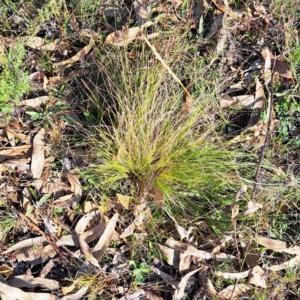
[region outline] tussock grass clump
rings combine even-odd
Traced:
[[[119,190],[126,179],[130,179],[135,188],[136,196],[144,196],[149,193],[155,194],[154,190],[164,198],[165,203],[182,206],[181,199],[193,194],[200,195],[204,193],[217,194],[229,187],[225,185],[225,180],[234,171],[233,155],[227,152],[215,136],[214,126],[206,120],[207,111],[212,108],[213,94],[198,92],[198,96],[194,98],[192,108],[186,112],[182,108],[182,101],[185,96],[183,89],[178,83],[151,54],[144,53],[136,60],[129,59],[127,53],[118,52],[112,59],[98,62],[103,84],[97,88],[104,91],[103,98],[98,100],[98,107],[101,112],[102,117],[93,140],[98,156],[102,162],[89,171],[96,175],[103,190]],[[186,79],[181,74],[186,66],[175,52],[176,60],[172,59],[171,69],[177,70],[178,78]]]

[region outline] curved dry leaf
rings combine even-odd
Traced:
[[[45,42],[43,38],[35,36],[23,36],[25,37],[20,37],[19,39],[24,45],[29,47],[33,49],[38,49],[42,46],[43,46]]]
[[[268,238],[259,236],[256,240],[258,244],[259,244],[273,251],[278,252],[284,252],[290,254],[294,254],[299,255],[300,253],[300,246],[297,246],[297,245],[290,248],[286,248],[286,242],[281,241]]]
[[[30,247],[41,245],[48,242],[46,240],[44,237],[35,237],[37,238],[33,238],[21,241],[14,245],[10,247],[10,248],[3,252],[3,254],[7,254],[17,250],[25,248]]]
[[[109,245],[115,230],[115,227],[119,217],[119,214],[117,213],[116,212],[109,222],[101,237],[96,245],[93,250],[93,254],[96,259],[99,260],[104,254]]]
[[[203,267],[205,268],[201,268],[201,270],[199,272],[199,278],[201,283],[209,292],[210,293],[214,295],[217,295],[217,291],[216,291],[214,286],[210,279],[207,277],[207,273],[208,267]]]
[[[48,102],[49,96],[41,96],[36,98],[25,100],[20,102],[19,105],[34,108],[41,108],[41,105],[45,105]]]
[[[132,42],[143,29],[148,27],[152,25],[154,23],[151,21],[149,21],[142,25],[143,26],[129,28],[122,30],[118,30],[108,35],[105,40],[105,45],[107,45],[111,44],[119,47],[123,46],[127,46],[130,42]]]
[[[180,238],[182,241],[185,237],[188,241],[190,233],[182,226],[178,224],[175,218],[168,214],[170,218],[174,221],[176,229],[180,236]]]
[[[82,194],[82,188],[79,180],[77,176],[78,175],[72,174],[67,174],[66,176],[71,186],[71,190],[75,195],[77,197],[76,201],[80,201]]]
[[[90,263],[96,267],[100,269],[100,266],[97,259],[94,257],[90,248],[84,239],[84,231],[88,223],[94,218],[95,214],[94,212],[91,212],[82,217],[77,224],[75,228],[75,232],[77,236],[81,250],[86,260]]]
[[[24,275],[16,276],[8,280],[7,281],[7,282],[10,286],[22,288],[33,288],[37,286],[51,290],[59,289],[60,287],[59,282],[55,280],[48,279],[39,277],[34,277],[30,275],[26,274],[28,275]]]
[[[278,271],[286,269],[290,269],[292,268],[300,265],[300,255],[298,255],[293,258],[281,264],[268,267],[266,267],[267,270],[276,271]]]
[[[125,209],[129,209],[129,205],[131,200],[131,197],[124,195],[120,194],[116,194],[117,198],[117,200]]]
[[[5,131],[7,135],[8,139],[10,138],[8,137],[14,137],[22,141],[23,143],[30,144],[30,137],[25,135],[26,134],[20,133],[19,133],[11,129],[7,128],[5,128]]]
[[[31,165],[31,171],[34,179],[37,179],[41,177],[43,171],[45,158],[45,152],[44,154],[45,145],[44,138],[45,132],[44,128],[41,128],[34,138],[33,141],[33,147]]]
[[[240,95],[238,96],[234,96],[229,99],[219,99],[219,102],[222,109],[230,108],[231,107],[234,109],[252,109],[255,102],[255,98],[254,95]]]
[[[249,201],[246,208],[241,214],[243,216],[251,215],[257,211],[259,209],[263,208],[263,205],[259,203],[253,201]]]
[[[241,295],[247,291],[253,288],[252,286],[243,284],[238,284],[236,285],[231,285],[227,287],[220,292],[219,291],[218,296],[222,297],[229,300],[230,299],[234,299]]]
[[[179,282],[176,280],[170,275],[166,273],[155,267],[151,267],[151,270],[158,275],[166,282],[174,288],[174,289],[178,288]]]
[[[182,300],[182,299],[184,296],[184,291],[186,287],[187,283],[191,276],[198,272],[201,268],[199,268],[197,269],[192,271],[185,275],[181,280],[179,284],[177,289],[175,290],[173,299],[176,300]]]
[[[265,60],[265,72],[269,69],[276,72],[282,77],[290,79],[293,79],[293,77],[290,71],[290,69],[288,65],[283,61],[278,59],[272,54],[268,48],[265,48],[261,53],[263,57]]]
[[[232,214],[231,219],[234,220],[237,216],[239,212],[239,205],[238,207],[237,202],[241,200],[240,197],[246,193],[247,189],[247,188],[248,187],[244,186],[238,190],[236,194],[233,202],[231,206]]]
[[[260,80],[256,79],[256,84],[255,101],[252,112],[247,125],[250,127],[258,123],[259,119],[260,121],[262,111],[265,109],[265,98],[263,86],[259,81]]]
[[[83,68],[78,70],[75,70],[71,72],[67,75],[62,77],[61,76],[57,76],[49,78],[48,84],[47,86],[51,87],[64,84],[65,83],[73,79],[78,76],[81,76],[84,72]]]
[[[140,26],[144,24],[149,18],[150,12],[150,6],[156,3],[158,1],[156,0],[152,0],[146,3],[145,2],[144,0],[135,0],[133,3],[134,10],[136,15],[135,14],[137,22],[138,20],[139,26]]]
[[[245,278],[249,276],[250,270],[247,270],[247,271],[236,273],[231,273],[218,271],[214,273],[216,276],[221,277],[225,279],[232,279],[232,280]]]
[[[169,265],[173,266],[176,270],[177,269],[179,268],[179,264],[180,258],[179,253],[173,249],[170,248],[163,245],[157,244],[161,253],[164,257]]]
[[[252,284],[259,287],[266,288],[266,274],[264,270],[259,266],[255,266],[250,272],[248,280],[248,283]]]
[[[76,200],[73,194],[68,194],[70,195],[66,195],[61,197],[53,202],[53,204],[55,207],[59,207],[64,208],[71,207],[74,202],[74,200]]]
[[[185,243],[173,240],[174,239],[168,239],[165,243],[167,246],[173,249],[174,249],[180,253],[182,253],[187,250],[188,245]]]
[[[225,12],[229,14],[232,18],[237,19],[238,19],[238,15],[237,14],[232,8],[228,6],[228,0],[223,1],[221,0],[212,0],[212,1],[216,6],[218,9],[225,13]]]
[[[121,233],[120,238],[125,238],[131,235],[132,234],[133,234],[135,228],[135,224],[134,222],[132,223],[126,227],[122,234]]]
[[[31,145],[21,145],[23,146],[19,146],[10,148],[11,147],[5,148],[1,148],[4,150],[0,150],[0,163],[11,158],[22,157],[26,158],[30,157],[31,151]]]
[[[94,43],[92,42],[92,38],[91,41],[88,45],[84,47],[73,56],[70,59],[56,63],[54,63],[54,66],[61,67],[65,65],[72,64],[79,60],[83,59],[85,55],[87,55],[91,49]]]
[[[1,282],[0,283],[0,293],[2,300],[14,300],[18,299],[27,300],[42,300],[40,299],[47,300],[57,300],[57,297],[53,295],[45,293],[43,293],[25,292],[18,288],[10,286]]]
[[[67,295],[61,298],[60,300],[77,300],[82,299],[82,298],[87,292],[89,290],[89,286],[86,286],[78,290],[75,294]]]

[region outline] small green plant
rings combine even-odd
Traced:
[[[0,113],[5,116],[11,112],[13,108],[14,103],[18,102],[19,98],[30,90],[30,84],[27,76],[28,74],[22,70],[22,63],[25,56],[25,52],[24,48],[20,43],[16,43],[14,47],[9,48],[8,53],[6,53],[5,49],[0,47],[0,109]]]
[[[138,284],[145,281],[146,277],[147,274],[151,273],[151,269],[144,263],[142,263],[138,265],[134,260],[130,260],[129,262],[129,266],[133,266],[134,269],[133,269],[132,273],[135,279],[133,284],[134,286],[134,288],[136,288]]]
[[[17,222],[17,218],[11,214],[7,213],[3,213],[5,214],[0,215],[0,240],[3,240],[11,230],[15,227]]]

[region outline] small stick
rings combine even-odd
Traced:
[[[259,177],[262,164],[266,151],[270,136],[271,126],[272,120],[273,104],[274,84],[274,72],[272,72],[271,77],[271,91],[269,90],[267,84],[266,86],[269,95],[268,100],[268,108],[269,106],[268,113],[268,121],[267,130],[263,147],[262,148],[259,163],[256,172],[255,177],[255,181],[254,186],[252,192],[251,201],[254,201],[254,197],[258,184]]]

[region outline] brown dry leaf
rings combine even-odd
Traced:
[[[106,227],[106,222],[104,216],[103,216],[100,211],[101,220],[100,218],[100,223],[98,224],[93,228],[85,232],[84,233],[84,240],[88,243],[100,237],[103,233]]]
[[[157,244],[161,253],[166,260],[168,264],[172,266],[176,269],[180,268],[179,267],[179,263],[180,259],[179,253],[173,249],[170,248],[163,245]]]
[[[43,245],[41,244],[46,243],[46,239],[43,237],[35,237],[37,238],[32,238],[19,242],[16,244],[10,247],[10,248],[3,252],[3,254],[7,254],[17,250],[29,247],[33,247],[34,245],[38,246],[39,245]]]
[[[41,108],[41,105],[46,105],[48,101],[49,97],[50,96],[41,96],[39,97],[22,101],[18,104],[20,105],[33,108]]]
[[[87,46],[86,46],[82,48],[82,49],[69,59],[67,60],[56,63],[54,63],[54,66],[60,67],[60,70],[62,70],[62,67],[67,65],[72,64],[79,60],[83,60],[84,56],[88,54],[92,47],[94,43],[92,42],[92,38],[90,42]]]
[[[135,224],[134,222],[132,223],[125,228],[123,232],[120,236],[120,238],[125,238],[131,235],[132,234],[133,234],[135,228]]]
[[[97,259],[96,259],[87,243],[85,242],[84,237],[84,231],[88,223],[94,218],[95,214],[94,212],[91,212],[82,217],[77,224],[75,228],[75,232],[77,236],[79,242],[80,248],[86,260],[94,266],[100,269],[100,266]]]
[[[7,135],[8,139],[10,138],[8,137],[13,137],[17,138],[22,142],[28,144],[30,144],[30,137],[25,135],[26,134],[20,133],[19,133],[9,128],[5,128],[5,131]]]
[[[51,257],[51,258],[55,256],[56,256],[57,253],[52,246],[53,245],[47,245],[44,247],[40,245],[40,246],[35,247],[31,246],[31,247],[21,249],[16,251],[14,254],[17,257],[18,261],[25,261],[33,265],[39,264],[43,263]]]
[[[10,286],[1,282],[0,283],[0,293],[2,300],[14,300],[18,299],[27,300],[42,300],[40,299],[47,300],[57,300],[57,297],[53,295],[47,293],[43,293],[25,292],[18,288]]]
[[[26,274],[28,275],[24,275],[16,276],[6,281],[11,286],[21,288],[33,288],[37,286],[51,290],[59,289],[60,287],[59,282],[55,280],[47,279],[39,277],[33,277],[32,275]]]
[[[270,266],[271,267],[266,267],[267,270],[276,271],[278,271],[286,269],[290,269],[300,265],[300,255],[296,255],[295,257],[285,262],[278,265]]]
[[[290,71],[290,69],[288,65],[283,61],[278,59],[272,54],[268,48],[265,48],[261,53],[263,57],[265,60],[266,62],[269,58],[270,55],[271,64],[271,68],[270,69],[275,71],[276,72],[282,77],[290,79],[293,79],[293,77]],[[269,67],[270,66],[265,66],[265,69]]]
[[[97,206],[94,202],[90,201],[86,201],[84,204],[84,213],[88,213],[94,210],[97,210],[99,208],[98,205]]]
[[[74,194],[70,194],[61,197],[53,202],[53,204],[55,207],[59,207],[64,208],[71,207],[74,202],[76,201],[76,196],[75,198]],[[85,213],[87,213],[86,211]]]
[[[265,108],[265,98],[263,86],[259,81],[257,77],[256,82],[256,84],[255,101],[252,112],[247,125],[250,127],[253,126],[258,123],[261,117],[261,114],[262,112]]]
[[[235,299],[247,291],[253,288],[252,286],[243,284],[239,284],[235,285],[231,285],[227,287],[220,292],[219,291],[218,296],[222,297],[229,300],[230,299]]]
[[[176,228],[180,236],[180,238],[182,241],[185,237],[189,242],[190,232],[188,231],[182,226],[178,224],[175,218],[168,213],[167,213],[170,218],[174,221],[175,225]]]
[[[31,160],[31,171],[34,179],[38,179],[41,177],[43,170],[44,166],[45,156],[44,149],[45,151],[45,145],[44,138],[45,132],[44,128],[41,128],[37,134],[35,136],[33,140],[33,148]]]
[[[150,12],[150,6],[156,3],[158,1],[156,0],[151,0],[146,3],[145,2],[144,0],[135,0],[133,3],[134,10],[136,15],[136,19],[138,22],[139,26],[143,25],[149,18]]]
[[[82,188],[79,180],[77,176],[78,175],[72,174],[67,174],[66,176],[71,186],[71,191],[75,194],[76,198],[76,201],[79,202],[82,196]]]
[[[247,186],[243,186],[243,187],[239,189],[235,196],[234,200],[231,206],[232,214],[231,219],[234,220],[237,216],[239,212],[239,205],[238,207],[237,202],[241,200],[240,197],[245,194],[247,190]]]
[[[10,266],[3,264],[5,265],[1,265],[0,268],[0,274],[5,276],[7,278],[12,274],[13,270],[13,268],[9,267]]]
[[[246,237],[244,237],[242,233],[239,233],[239,236],[241,240],[240,243],[242,248],[246,263],[249,268],[253,268],[258,265],[260,256],[260,253],[255,245]],[[247,242],[246,244],[243,240],[246,240]]]
[[[124,195],[120,194],[116,194],[117,198],[117,200],[125,209],[129,209],[129,205],[131,200],[131,197]]]
[[[191,93],[185,93],[185,95],[182,101],[181,111],[182,110],[184,112],[188,112],[192,109],[193,105],[193,99],[191,95],[189,94]],[[189,92],[191,91],[189,90],[188,90]]]
[[[174,249],[180,253],[182,253],[187,250],[187,246],[189,246],[185,243],[181,242],[170,239],[168,239],[165,243],[167,246],[173,249]]]
[[[243,216],[251,215],[257,211],[259,209],[263,208],[263,205],[259,203],[253,201],[249,201],[246,208],[241,214]]]
[[[232,280],[245,278],[249,276],[250,270],[247,270],[247,271],[236,273],[231,273],[218,271],[214,273],[216,276],[221,277],[225,279],[232,279]]]
[[[219,101],[220,105],[222,109],[230,108],[231,107],[235,109],[252,109],[255,102],[255,98],[254,95],[242,95],[238,96],[234,96],[229,98],[231,99],[226,99],[220,98]]]
[[[248,280],[248,284],[249,283],[262,288],[266,288],[266,274],[264,270],[259,266],[255,266],[250,272]]]
[[[105,40],[105,45],[107,45],[111,44],[119,47],[123,46],[127,46],[130,42],[132,42],[143,29],[148,27],[152,25],[154,23],[151,21],[149,21],[139,27],[128,28],[123,30],[118,30],[108,35]]]
[[[259,236],[256,240],[257,243],[267,248],[276,252],[282,252],[290,254],[295,254],[299,255],[300,253],[300,246],[297,246],[297,245],[290,248],[286,248],[286,242],[281,241],[268,238]]]
[[[226,6],[226,2],[224,2],[228,0],[221,1],[223,0],[212,0],[212,1],[216,6],[218,9],[225,13],[225,12],[233,18],[236,19],[238,19],[238,15],[237,14],[232,8],[228,6],[227,8]]]
[[[38,71],[33,73],[28,76],[29,80],[35,84],[43,84],[43,89],[45,90],[47,87],[48,83],[48,79],[44,73]]]
[[[184,291],[186,287],[187,283],[191,276],[198,272],[201,268],[199,268],[197,269],[192,271],[187,274],[183,277],[182,278],[179,284],[177,289],[175,290],[173,298],[175,300],[182,300],[182,299],[184,296]]]
[[[216,291],[214,286],[210,279],[207,277],[207,273],[208,267],[203,267],[199,272],[199,278],[201,283],[209,292],[210,293],[214,295],[217,295],[217,291]]]
[[[29,47],[34,49],[38,49],[42,46],[43,46],[45,42],[43,38],[34,36],[23,36],[25,37],[20,37],[19,40],[25,45]]]
[[[8,147],[2,148],[0,151],[0,163],[11,158],[15,158],[19,157],[24,158],[29,158],[31,153],[31,145],[21,145],[23,146],[11,147],[13,148]]]
[[[29,159],[23,158],[19,158],[21,159],[12,159],[6,160],[3,164],[4,166],[13,170],[17,170],[16,169],[22,172],[25,171],[29,171],[30,167],[29,163]]]
[[[172,276],[166,273],[155,267],[151,267],[151,270],[158,275],[165,281],[169,284],[175,289],[178,288],[179,284],[179,282],[175,280]]]
[[[118,221],[119,216],[118,212],[117,214],[116,212],[107,225],[101,237],[98,242],[94,248],[92,254],[93,252],[94,257],[98,260],[103,256],[111,241],[113,234],[114,234],[117,221]]]
[[[82,297],[86,294],[90,287],[88,286],[86,286],[78,290],[75,294],[67,295],[61,298],[60,300],[79,300],[84,298]]]
[[[83,68],[78,70],[75,70],[71,72],[67,75],[62,77],[61,76],[57,76],[49,78],[48,85],[46,86],[53,87],[59,85],[61,85],[73,79],[78,76],[81,76],[84,72]]]
[[[59,41],[60,40],[56,40],[50,43],[46,43],[44,39],[40,37],[34,36],[25,36],[19,38],[22,43],[27,46],[33,49],[36,49],[48,51],[52,51],[56,50],[57,45]]]
[[[210,39],[218,30],[222,25],[223,21],[224,14],[220,14],[222,15],[217,15],[214,20],[209,32],[205,38],[208,39]]]
[[[190,267],[192,257],[197,257],[198,261],[208,260],[214,258],[214,257],[215,256],[210,253],[202,250],[198,250],[198,249],[191,245],[187,245],[187,248],[185,252],[180,256],[179,270],[181,272],[188,270]]]

